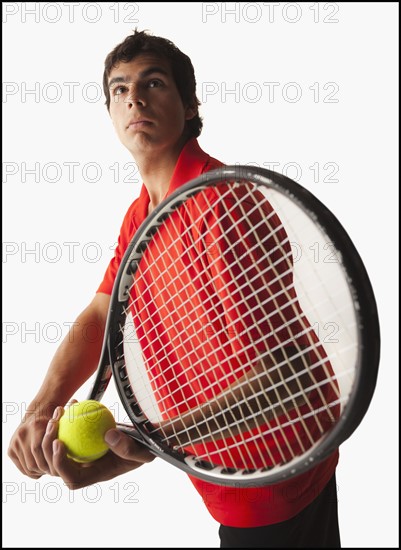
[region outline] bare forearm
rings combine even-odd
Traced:
[[[96,369],[101,351],[108,304],[107,298],[101,298],[96,300],[81,313],[58,349],[54,356],[44,380],[37,394],[28,407],[27,414],[42,412],[45,416],[50,415],[56,406],[65,404],[82,385],[93,373]]]
[[[10,457],[22,473],[36,479],[45,473],[54,475],[52,461],[49,457],[50,446],[45,457],[43,444],[45,434],[53,441],[57,435],[57,431],[49,420],[57,406],[64,406],[74,393],[89,377],[96,368],[101,350],[110,296],[103,294],[97,294],[90,304],[79,316],[68,334],[58,349],[51,363],[45,378],[37,394],[30,404],[24,417],[15,432],[10,442],[8,453]]]

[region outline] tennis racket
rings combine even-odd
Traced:
[[[218,484],[241,486],[272,484],[299,474],[323,460],[353,433],[365,415],[373,395],[378,372],[380,341],[379,324],[374,294],[365,267],[350,238],[334,215],[306,189],[283,175],[265,169],[243,166],[226,166],[204,174],[179,188],[160,204],[143,222],[127,249],[114,284],[100,363],[89,399],[101,399],[112,375],[122,402],[132,424],[117,426],[150,449],[154,454],[194,476]]]

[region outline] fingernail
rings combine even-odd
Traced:
[[[53,414],[52,418],[55,419],[59,418],[58,417],[59,411],[59,407],[56,407],[53,413]]]
[[[105,435],[104,438],[107,444],[108,443],[110,445],[115,445],[120,439],[120,434],[118,430],[108,430]]]
[[[50,420],[47,425],[46,432],[46,434],[49,434],[52,430],[54,426],[54,422],[53,422]]]
[[[53,454],[57,454],[58,453],[60,449],[59,442],[57,439],[55,439],[52,444]]]

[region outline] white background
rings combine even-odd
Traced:
[[[140,191],[139,175],[133,171],[133,160],[117,139],[100,95],[104,57],[136,27],[170,39],[193,59],[205,128],[199,140],[205,151],[227,163],[256,163],[283,172],[310,190],[336,214],[361,254],[375,290],[381,320],[382,352],[378,383],[370,409],[355,434],[343,445],[337,475],[341,534],[343,547],[394,547],[398,545],[398,396],[397,255],[398,185],[397,162],[398,36],[398,3],[183,3],[101,3],[30,3],[7,3],[3,3],[4,54],[3,87],[3,220],[4,239],[3,252],[3,443],[4,453],[25,409],[40,385],[52,357],[68,327],[93,296],[107,266],[125,210]],[[3,547],[218,547],[218,528],[184,474],[158,460],[140,470],[71,494],[59,479],[47,477],[35,481],[21,475],[5,453],[3,467]],[[125,418],[113,387],[102,401],[114,410],[118,420]],[[86,398],[89,381],[75,397]]]

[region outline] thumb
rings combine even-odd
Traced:
[[[111,448],[116,447],[121,439],[122,432],[117,429],[112,428],[114,429],[110,429],[105,433],[104,438],[106,442]]]
[[[142,445],[121,431],[113,428],[107,431],[104,437],[105,441],[113,452],[114,453],[124,459],[137,462],[149,462],[156,457]]]
[[[65,408],[68,408],[77,403],[78,403],[78,400],[74,398],[70,400],[66,403]]]

